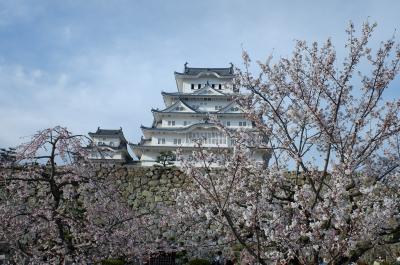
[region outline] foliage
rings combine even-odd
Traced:
[[[188,265],[208,265],[212,264],[207,260],[205,259],[195,258],[197,259],[193,259],[188,262]]]
[[[384,93],[399,71],[400,49],[393,39],[383,42],[374,55],[367,44],[376,25],[363,24],[361,35],[357,36],[352,23],[347,30],[348,38],[345,48],[349,51],[343,62],[338,64],[335,50],[330,40],[321,46],[316,43],[309,45],[303,41],[298,41],[292,56],[273,63],[271,57],[266,63],[258,62],[260,73],[254,76],[250,71],[251,61],[247,53],[243,52],[244,70],[236,69],[237,77],[234,86],[246,89],[248,93],[237,97],[237,101],[254,125],[252,132],[242,130],[235,132],[220,126],[236,142],[232,156],[225,151],[211,152],[200,145],[191,157],[182,157],[183,169],[195,184],[179,193],[178,213],[181,218],[191,218],[196,226],[190,229],[211,245],[214,238],[228,247],[239,242],[244,248],[242,259],[253,264],[283,263],[300,264],[317,264],[322,259],[331,264],[343,264],[357,261],[360,256],[374,246],[400,242],[400,175],[399,171],[400,151],[400,99],[384,99]],[[254,152],[265,150],[269,158],[264,165],[253,160]],[[187,232],[188,242],[196,246],[195,242],[190,240],[194,233]],[[210,237],[208,233],[210,226],[215,233]]]
[[[112,258],[101,261],[101,264],[104,265],[123,265],[127,263],[124,260],[120,259],[110,259]]]
[[[11,148],[11,147],[7,149],[3,148],[0,148],[0,162],[4,162],[2,163],[9,162],[15,162],[16,160],[16,148]]]
[[[171,151],[163,151],[161,152],[160,153],[158,157],[157,155],[156,163],[160,164],[161,166],[165,168],[166,167],[171,166],[173,165],[175,160],[176,160],[176,155]]]
[[[0,162],[0,178],[4,183],[0,206],[0,241],[8,242],[11,249],[12,261],[17,264],[22,264],[26,262],[37,264],[61,264],[72,262],[83,264],[97,262],[107,257],[114,256],[122,256],[128,259],[139,257],[165,247],[165,242],[158,239],[158,231],[148,228],[155,225],[157,220],[149,213],[138,213],[129,206],[115,175],[97,174],[97,170],[85,159],[87,155],[86,150],[83,146],[86,138],[78,135],[74,135],[65,128],[58,127],[42,130],[35,134],[29,142],[20,146],[16,153],[16,163],[8,160]]]

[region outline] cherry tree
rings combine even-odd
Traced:
[[[165,241],[158,239],[159,234],[149,228],[155,224],[152,213],[137,213],[128,205],[128,201],[124,196],[122,187],[118,185],[118,176],[106,166],[99,168],[86,160],[87,152],[84,146],[88,140],[85,136],[74,135],[65,128],[59,126],[43,130],[35,134],[29,142],[18,147],[16,153],[16,159],[1,159],[0,178],[2,185],[0,189],[0,240],[8,243],[11,250],[11,260],[18,264],[28,261],[33,264],[68,264],[73,263],[84,264],[97,262],[110,257],[123,258],[128,260],[154,252],[165,245]],[[109,174],[99,174],[101,170]]]
[[[232,247],[232,242],[241,245],[249,263],[267,264],[271,262],[297,264],[316,264],[322,260],[330,264],[345,264],[356,261],[367,251],[376,246],[400,242],[400,170],[400,123],[399,116],[400,100],[387,97],[385,93],[399,71],[400,49],[393,38],[383,42],[374,53],[368,45],[376,25],[365,22],[358,36],[352,23],[347,30],[346,55],[340,64],[331,40],[327,40],[323,45],[298,41],[291,57],[275,60],[271,57],[265,62],[257,62],[259,73],[253,75],[251,60],[247,53],[243,51],[244,69],[236,69],[237,77],[234,85],[249,92],[237,97],[237,101],[254,125],[252,133],[244,130],[236,132],[221,127],[236,143],[232,153],[222,150],[212,153],[200,144],[190,157],[182,158],[183,168],[194,184],[179,193],[178,211],[180,215],[197,220],[197,231],[204,235],[212,228],[222,246]],[[255,150],[263,150],[268,156],[264,166],[252,159]]]

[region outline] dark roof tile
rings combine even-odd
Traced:
[[[119,136],[123,141],[127,141],[126,140],[123,133],[122,128],[116,130],[114,129],[100,129],[100,127],[98,127],[97,131],[93,133],[91,132],[88,133],[90,137],[95,136]]]
[[[182,73],[176,72],[176,74],[185,75],[197,75],[202,72],[212,72],[216,73],[221,76],[232,76],[234,73],[233,68],[233,64],[231,64],[231,67],[225,68],[201,68],[187,67],[187,63],[185,63],[184,72]]]

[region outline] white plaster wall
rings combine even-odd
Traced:
[[[220,120],[219,121],[226,126],[230,128],[252,128],[252,124],[251,121],[243,117],[243,118],[226,117],[222,117],[218,119]],[[246,122],[246,126],[239,126],[239,122]],[[228,120],[230,123],[229,127],[228,124]]]
[[[102,151],[93,151],[88,155],[89,159],[121,159],[123,158],[122,153],[118,151],[114,152],[109,150],[106,150]]]
[[[162,121],[161,127],[166,128],[177,128],[186,127],[196,123],[199,123],[204,122],[204,118],[200,117],[178,117],[179,116],[175,117],[167,118],[166,119]],[[168,125],[168,121],[175,121],[175,125]],[[187,124],[185,126],[185,122],[186,120]]]
[[[143,161],[152,160],[150,161],[155,161],[157,157],[159,154],[159,152],[155,151],[148,151],[144,150],[140,160]]]
[[[111,137],[95,137],[94,136],[93,141],[96,146],[100,144],[98,143],[103,143],[104,145],[115,146],[115,147],[119,146],[121,141],[120,140],[118,137],[113,138]]]
[[[204,146],[230,146],[230,141],[227,136],[225,137],[223,132],[211,129],[207,130],[204,129],[200,130],[194,130],[190,132],[177,133],[170,132],[162,134],[161,132],[154,135],[152,138],[151,146],[177,146],[175,147],[181,146],[194,146],[195,144],[192,139],[203,139],[202,135],[207,134],[207,138],[210,138],[210,141],[204,142]],[[180,144],[174,142],[175,139],[181,139]],[[162,141],[158,142],[159,139],[165,139],[165,143],[163,145]],[[192,137],[193,134],[199,135],[199,137]],[[216,140],[218,136],[218,143]]]
[[[122,153],[114,153],[113,157],[111,158],[116,159],[122,159],[123,157],[122,158]]]
[[[153,151],[144,151],[144,152],[141,158],[141,165],[144,166],[152,166],[157,163],[155,163],[156,159],[159,154],[159,152],[155,151],[151,150]],[[261,151],[256,151],[251,154],[251,158],[258,163],[263,163],[263,152]],[[193,149],[187,149],[183,150],[183,156],[187,156],[190,155]],[[176,166],[180,166],[180,162],[177,161],[174,163]],[[199,163],[198,166],[202,166],[202,163]]]
[[[193,79],[184,79],[182,85],[182,92],[185,93],[191,93],[197,90],[198,90],[198,84],[201,84],[201,88],[205,86],[207,84],[207,80],[210,85],[215,84],[215,89],[219,90],[218,88],[218,84],[222,84],[222,87],[221,92],[227,93],[231,93],[233,90],[232,91],[232,86],[230,84],[231,79],[229,78],[222,78],[220,79],[213,76],[208,76],[210,77],[204,77]],[[194,90],[191,89],[191,84],[195,85]]]

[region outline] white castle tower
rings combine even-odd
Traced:
[[[208,121],[209,114],[216,115],[219,121],[229,128],[233,129],[244,128],[252,129],[252,125],[233,100],[235,95],[240,91],[234,87],[232,83],[234,76],[233,66],[226,68],[194,68],[188,67],[186,62],[183,73],[175,72],[175,76],[178,92],[161,92],[166,106],[163,110],[156,109],[152,109],[154,120],[151,127],[140,126],[144,135],[138,144],[130,144],[134,153],[140,160],[142,165],[147,166],[154,165],[161,152],[175,151],[178,147],[182,148],[183,152],[190,152],[194,146],[194,140],[202,138],[204,147],[215,148],[231,148],[232,144],[229,138],[212,123]]]

